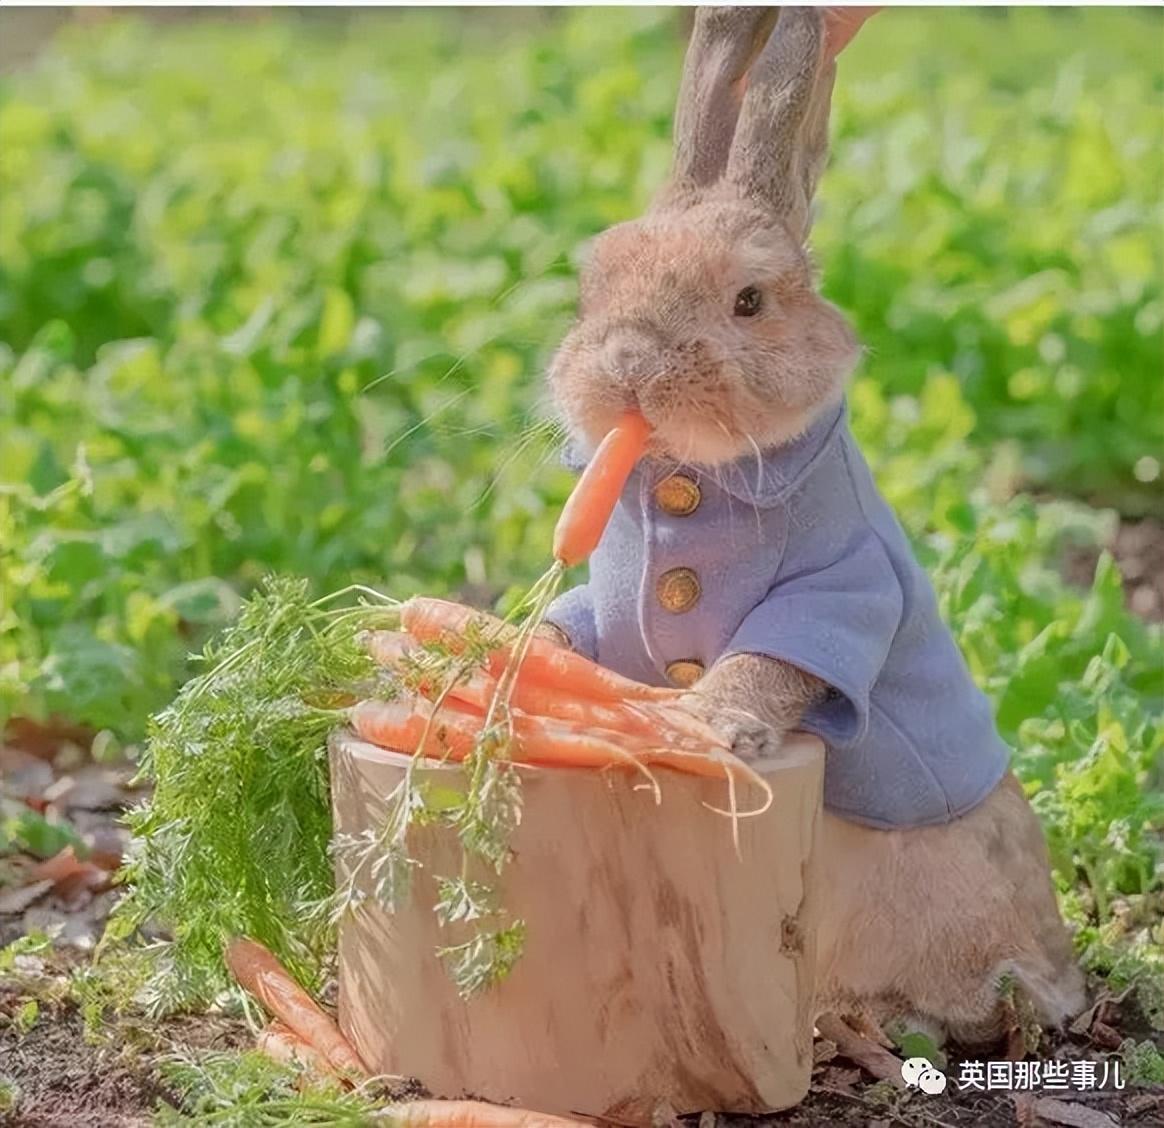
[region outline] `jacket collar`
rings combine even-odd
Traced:
[[[772,507],[785,501],[830,446],[843,428],[847,415],[844,400],[824,410],[798,437],[781,446],[764,451],[759,459],[752,455],[743,456],[729,463],[713,467],[681,463],[668,459],[649,459],[643,465],[656,481],[676,471],[713,482],[739,501],[762,508]],[[563,450],[562,464],[576,473],[585,467],[594,451],[571,439]]]

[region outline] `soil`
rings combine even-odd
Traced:
[[[1141,521],[1122,521],[1107,548],[1112,554],[1122,575],[1129,610],[1150,621],[1164,622],[1164,522],[1148,518]],[[1093,549],[1072,548],[1066,553],[1063,572],[1069,581],[1085,587],[1090,585],[1099,553]]]
[[[32,810],[73,831],[93,865],[55,881],[35,878],[33,857],[0,853],[0,946],[36,929],[56,932],[53,950],[18,957],[15,968],[0,972],[0,1125],[27,1128],[115,1128],[151,1124],[158,1104],[176,1101],[156,1069],[159,1056],[179,1049],[225,1049],[253,1044],[244,1022],[218,1014],[183,1016],[155,1023],[138,1014],[109,1014],[87,1029],[70,986],[70,975],[86,964],[116,895],[107,885],[127,843],[118,819],[128,805],[144,797],[132,787],[129,764],[96,764],[85,751],[93,736],[66,725],[11,723],[0,743],[0,820]],[[1130,1087],[1118,1092],[962,1092],[957,1087],[959,1054],[950,1050],[949,1087],[936,1097],[878,1082],[835,1053],[831,1043],[820,1043],[810,1095],[797,1107],[767,1118],[659,1117],[660,1128],[741,1128],[748,1126],[911,1128],[1030,1128],[1065,1124],[1069,1128],[1164,1128],[1164,1087]],[[1164,522],[1147,519],[1122,523],[1108,547],[1123,574],[1129,607],[1148,620],[1164,621]],[[1111,1002],[1077,1033],[1044,1040],[1040,1060],[1101,1056],[1111,1060],[1122,1038],[1164,1040],[1128,1002]],[[1074,549],[1066,554],[1063,570],[1068,579],[1086,587],[1094,572],[1097,552]],[[1002,1048],[979,1059],[1001,1060]],[[30,1000],[38,1004],[34,1020],[29,1015]]]
[[[161,1102],[177,1104],[175,1096],[162,1084],[154,1064],[157,1054],[179,1047],[222,1049],[248,1046],[251,1040],[244,1023],[219,1017],[193,1016],[156,1025],[119,1024],[116,1034],[87,1035],[79,1010],[71,1003],[44,1006],[34,1025],[21,1036],[10,1028],[0,1031],[0,1061],[4,1073],[15,1081],[18,1088],[13,1111],[0,1113],[0,1124],[33,1128],[128,1128],[152,1124],[153,1112]],[[0,1016],[4,1013],[5,994],[0,993]]]

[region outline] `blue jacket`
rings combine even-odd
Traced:
[[[808,713],[800,725],[826,742],[825,803],[836,815],[885,828],[944,823],[970,810],[992,791],[1008,767],[1009,751],[995,729],[989,702],[974,684],[952,635],[939,617],[935,593],[888,504],[879,495],[840,406],[825,412],[800,438],[763,456],[709,469],[645,459],[633,473],[590,565],[590,581],[558,597],[547,618],[567,633],[576,650],[627,676],[649,684],[668,685],[667,666],[688,659],[709,667],[721,657],[748,652],[787,661],[821,678],[838,692]],[[654,493],[660,482],[678,473],[699,500],[688,514],[662,506]],[[667,610],[659,594],[660,576],[689,569],[667,603],[694,603],[682,611]],[[586,460],[570,449],[566,463],[578,469]]]

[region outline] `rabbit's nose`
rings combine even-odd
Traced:
[[[604,347],[604,362],[611,376],[624,382],[636,382],[648,378],[658,366],[658,348],[647,339],[625,334],[617,334],[608,339]]]

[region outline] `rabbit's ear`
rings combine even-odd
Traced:
[[[775,211],[798,240],[807,237],[811,201],[827,155],[828,120],[835,66],[824,58],[824,23],[821,9],[793,7],[783,9],[777,27],[747,75],[747,88],[727,163],[727,178],[743,196]]]
[[[739,84],[770,33],[779,9],[768,7],[702,7],[696,10],[693,31],[686,56],[674,123],[674,167],[670,189],[680,193],[713,185],[724,173],[740,106],[741,97]]]

